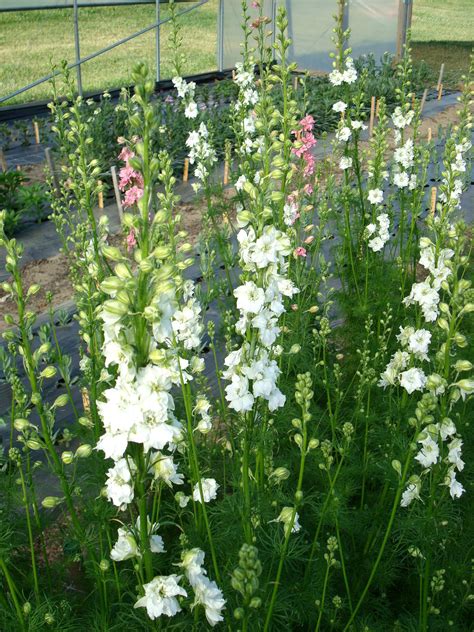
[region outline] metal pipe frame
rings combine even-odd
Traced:
[[[111,44],[95,52],[90,54],[83,58],[79,58],[75,63],[68,64],[67,68],[71,69],[79,67],[86,62],[96,58],[105,53],[144,34],[159,28],[164,24],[171,21],[171,17],[169,17],[157,22]],[[60,75],[62,71],[57,70],[5,96],[0,98],[0,103],[4,103],[12,98],[48,81],[54,77]],[[195,10],[210,1],[208,0],[200,0],[198,3],[176,14],[176,17],[179,17]]]

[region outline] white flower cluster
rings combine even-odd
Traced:
[[[209,579],[206,571],[203,567],[205,553],[197,547],[182,553],[182,561],[180,565],[184,570],[186,576],[195,594],[195,599],[192,608],[201,605],[204,607],[207,620],[212,627],[223,620],[222,612],[226,602],[221,591],[215,582]]]
[[[240,317],[236,325],[236,332],[252,340],[252,343],[246,341],[239,349],[230,353],[225,360],[226,369],[223,375],[230,383],[226,388],[226,395],[230,408],[239,412],[244,412],[252,409],[255,399],[260,397],[268,401],[271,412],[283,406],[286,399],[276,385],[280,371],[277,364],[273,358],[272,347],[280,332],[278,319],[285,310],[282,297],[291,297],[298,292],[292,281],[285,277],[288,266],[286,259],[292,252],[291,243],[287,235],[269,224],[258,238],[252,226],[240,231],[238,235],[240,254],[240,263],[244,274],[252,277],[256,281],[246,281],[234,290]]]
[[[283,523],[285,535],[287,535],[288,530],[290,527],[293,515],[294,510],[292,507],[286,506],[281,511],[279,515],[275,520],[270,522],[279,522]],[[301,530],[301,526],[299,522],[299,516],[296,511],[291,531],[291,533],[296,533]]]
[[[187,593],[185,589],[178,584],[182,576],[173,574],[168,576],[157,576],[150,582],[143,585],[145,593],[134,605],[135,608],[142,607],[146,608],[148,616],[153,620],[163,615],[170,617],[174,616],[182,610],[177,598],[179,596],[187,597]]]
[[[400,106],[397,106],[392,114],[392,120],[393,124],[396,129],[401,130],[410,125],[413,119],[415,113],[413,110],[409,110],[405,115],[402,109]]]
[[[252,108],[258,103],[259,99],[258,93],[255,89],[255,78],[253,72],[246,70],[242,61],[235,64],[235,74],[234,81],[239,87],[239,99],[235,102],[234,107],[238,110],[242,108]]]
[[[443,183],[444,187],[441,187],[441,192],[438,199],[442,202],[451,204],[455,208],[460,208],[460,199],[463,192],[463,182],[458,176],[466,171],[466,163],[464,155],[472,149],[472,143],[468,140],[464,140],[463,142],[455,145],[456,157],[454,162],[450,164],[450,170],[453,175],[457,176],[451,188],[450,186],[448,192],[448,182],[446,178],[443,178]]]
[[[437,253],[434,244],[427,238],[420,239],[420,256],[419,263],[430,273],[424,281],[413,284],[410,293],[403,301],[404,305],[418,304],[422,311],[424,318],[427,322],[432,322],[436,320],[439,313],[439,309],[438,305],[440,300],[439,293],[442,282],[446,280],[451,274],[451,269],[448,264],[449,260],[453,257],[455,251],[446,248],[442,249]]]
[[[371,223],[366,226],[366,237],[370,238],[368,244],[372,251],[377,252],[381,251],[389,239],[390,236],[389,231],[390,221],[388,215],[385,213],[380,213],[377,218],[377,224]]]
[[[117,562],[122,561],[136,557],[141,558],[141,553],[136,538],[135,534],[140,532],[140,519],[138,516],[136,523],[136,528],[133,530],[125,526],[118,529],[118,538],[116,543],[112,549],[110,555],[111,559]],[[152,525],[148,519],[148,532],[150,535],[150,550],[154,553],[160,553],[165,552],[163,540],[156,532],[158,528],[157,524]]]
[[[202,182],[209,176],[209,170],[217,161],[217,156],[215,151],[209,141],[209,133],[206,125],[202,122],[198,129],[190,132],[186,141],[186,145],[190,149],[189,154],[189,161],[192,165],[196,164],[194,172],[195,177]]]
[[[351,57],[347,57],[345,61],[345,70],[342,72],[335,68],[329,75],[329,80],[331,84],[335,86],[339,86],[345,83],[350,84],[354,83],[357,79],[357,72],[355,68],[353,60]]]
[[[464,463],[461,457],[463,443],[460,437],[456,436],[456,426],[450,418],[444,418],[440,424],[430,424],[424,428],[417,438],[417,444],[420,444],[420,448],[415,458],[424,469],[424,474],[428,473],[435,464],[443,462],[449,466],[443,483],[448,487],[452,499],[459,498],[465,491],[462,485],[456,478],[456,473],[462,471],[464,467]],[[420,494],[422,481],[420,477],[415,475],[410,478],[401,500],[401,506],[406,507],[414,500],[420,498]],[[448,452],[446,457],[442,458],[440,449],[448,440],[447,447]]]
[[[428,351],[431,340],[431,332],[425,329],[420,329],[416,330],[412,327],[400,327],[400,332],[396,337],[404,350],[398,350],[392,357],[385,370],[381,375],[379,386],[385,387],[389,385],[392,386],[398,384],[404,388],[410,394],[416,391],[423,391],[427,385],[428,379],[423,370],[419,368],[412,366],[408,368],[415,360],[424,361],[428,361]],[[431,383],[428,385],[431,390]],[[438,390],[435,394],[439,394]]]
[[[407,188],[410,190],[414,190],[417,185],[417,178],[416,174],[410,174],[409,171],[414,165],[414,145],[412,139],[408,139],[402,146],[395,149],[394,156],[395,166],[394,164],[393,182],[398,188],[402,189]]]
[[[254,73],[241,62],[236,64],[236,68],[234,81],[239,89],[238,96],[232,106],[235,116],[235,120],[239,121],[240,129],[240,137],[237,143],[236,152],[244,156],[249,155],[260,148],[263,142],[262,138],[255,139],[256,130],[255,123],[256,115],[254,109],[259,100],[258,92],[255,88],[255,80]]]
[[[178,76],[172,79],[172,82],[177,91],[179,98],[183,99],[185,107],[184,113],[186,118],[193,119],[198,116],[198,108],[194,98],[196,85],[195,82],[186,82],[186,80]]]

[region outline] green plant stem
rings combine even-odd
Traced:
[[[4,557],[0,557],[0,567],[5,577],[12,598],[19,622],[21,626],[22,630],[25,630],[25,623],[22,610],[19,603],[17,593],[17,589],[6,564],[3,558]]]
[[[286,526],[285,538],[279,561],[277,571],[269,606],[264,625],[264,632],[268,632],[271,621],[275,604],[286,554],[297,511],[297,502],[295,502],[290,521]],[[301,448],[301,454],[299,474],[297,485],[295,500],[299,498],[302,488],[306,457],[308,437],[307,430],[307,423],[303,422],[303,438]]]
[[[39,599],[39,585],[34,544],[33,532],[32,528],[28,495],[22,466],[20,463],[18,469],[19,471],[24,505],[30,550],[34,587],[35,597],[38,602]]]
[[[392,507],[389,519],[382,542],[377,555],[375,562],[372,567],[370,575],[355,607],[346,625],[343,629],[343,632],[345,632],[350,629],[355,617],[360,609],[375,576],[384,553],[386,545],[390,536],[404,486],[412,455],[412,450],[411,447],[408,451],[404,466]]]

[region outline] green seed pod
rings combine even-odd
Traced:
[[[52,496],[48,496],[43,499],[42,503],[41,503],[44,508],[49,509],[50,509],[54,508],[59,505],[62,501],[60,498]]]

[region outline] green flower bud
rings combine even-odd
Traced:
[[[393,468],[397,473],[400,478],[401,476],[402,469],[400,461],[396,460],[392,460],[392,462],[391,464]]]
[[[61,459],[63,463],[67,465],[71,464],[74,460],[74,454],[70,451],[66,451],[61,454]]]
[[[56,368],[53,366],[49,366],[44,369],[43,370],[40,374],[41,377],[49,379],[55,376],[57,372]]]
[[[250,602],[249,605],[250,608],[257,609],[261,607],[262,602],[261,598],[257,597],[253,597]]]
[[[75,456],[79,458],[86,458],[90,456],[92,452],[92,446],[88,444],[83,444],[78,447],[76,451]]]
[[[40,450],[42,447],[41,443],[38,440],[34,439],[29,439],[26,443],[27,447],[32,450]]]
[[[278,482],[289,479],[290,473],[288,469],[284,467],[278,467],[271,473],[269,478],[270,478],[277,481]]]
[[[19,418],[14,420],[14,427],[18,432],[22,432],[27,429],[30,425],[30,423],[27,419]]]
[[[59,505],[62,501],[59,497],[52,496],[48,496],[43,499],[42,503],[41,503],[44,508],[49,509],[55,508],[55,507]]]
[[[27,616],[30,614],[32,607],[30,602],[25,602],[23,605],[23,613]]]
[[[454,365],[455,370],[458,372],[470,371],[473,367],[473,365],[470,361],[466,360],[458,360]]]
[[[53,407],[58,408],[59,408],[63,407],[67,405],[69,401],[69,395],[67,394],[63,394],[56,398],[56,399],[53,404]]]
[[[99,566],[101,571],[106,572],[109,570],[110,566],[110,564],[108,560],[104,559],[103,558],[100,562]]]
[[[102,253],[104,257],[113,261],[117,261],[117,262],[121,261],[125,258],[124,257],[118,248],[113,246],[107,245],[106,245],[102,247]]]
[[[245,614],[245,612],[243,608],[239,607],[234,610],[234,618],[238,620],[242,620],[244,618]]]

